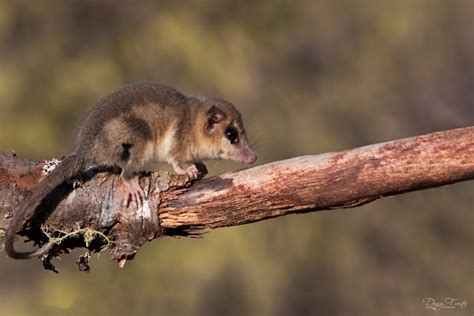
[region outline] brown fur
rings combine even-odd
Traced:
[[[38,206],[48,193],[61,183],[92,165],[119,166],[122,170],[122,177],[131,196],[138,203],[144,197],[142,189],[138,185],[135,173],[141,170],[145,164],[152,162],[166,162],[172,165],[177,174],[187,174],[191,178],[197,177],[197,168],[193,165],[186,167],[186,163],[199,162],[206,159],[229,159],[252,163],[257,159],[248,143],[240,114],[232,104],[222,99],[212,98],[202,100],[186,96],[172,88],[156,84],[137,84],[123,87],[100,101],[89,111],[79,128],[76,141],[76,149],[49,175],[37,186],[29,198],[24,200],[12,219],[5,238],[5,250],[10,257],[20,259],[29,258],[47,253],[52,244],[45,246],[36,251],[28,253],[17,253],[14,248],[14,236],[21,228],[29,213]],[[225,134],[231,125],[238,133],[238,140],[232,144]]]

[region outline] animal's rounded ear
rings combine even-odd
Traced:
[[[220,110],[217,106],[213,105],[209,108],[209,109],[206,114],[206,129],[208,132],[212,132],[218,124],[224,120],[226,116],[224,112]]]

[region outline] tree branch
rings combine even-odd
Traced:
[[[440,186],[474,178],[474,127],[466,127],[333,153],[289,159],[196,181],[191,185],[184,176],[170,175],[164,171],[143,175],[140,185],[149,191],[148,202],[142,207],[122,207],[123,191],[118,176],[110,173],[88,174],[88,179],[79,188],[73,189],[69,183],[57,188],[37,210],[48,215],[33,218],[21,233],[42,244],[47,238],[39,230],[40,224],[45,224],[50,232],[62,237],[60,232],[77,232],[77,237],[66,239],[56,247],[53,254],[57,254],[67,249],[85,245],[84,238],[89,249],[97,250],[106,243],[104,238],[93,239],[95,235],[80,236],[85,231],[78,228],[86,228],[103,233],[113,242],[109,244],[113,259],[123,260],[131,259],[145,241],[161,236],[186,235],[197,235],[204,229],[239,225],[284,215],[330,209],[355,207],[385,196]],[[20,199],[42,179],[45,162],[36,163],[8,154],[0,153],[0,228],[5,229],[13,210],[17,208]]]

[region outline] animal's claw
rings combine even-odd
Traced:
[[[138,176],[136,176],[130,179],[123,179],[124,184],[125,188],[125,196],[126,196],[123,202],[123,207],[127,207],[133,204],[136,208],[138,208],[142,206],[144,202],[146,195],[142,188],[141,188],[139,184],[139,180]]]

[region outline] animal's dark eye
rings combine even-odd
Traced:
[[[229,140],[231,144],[235,144],[239,142],[239,136],[238,132],[236,128],[232,126],[230,126],[226,128],[225,133],[225,137]]]

